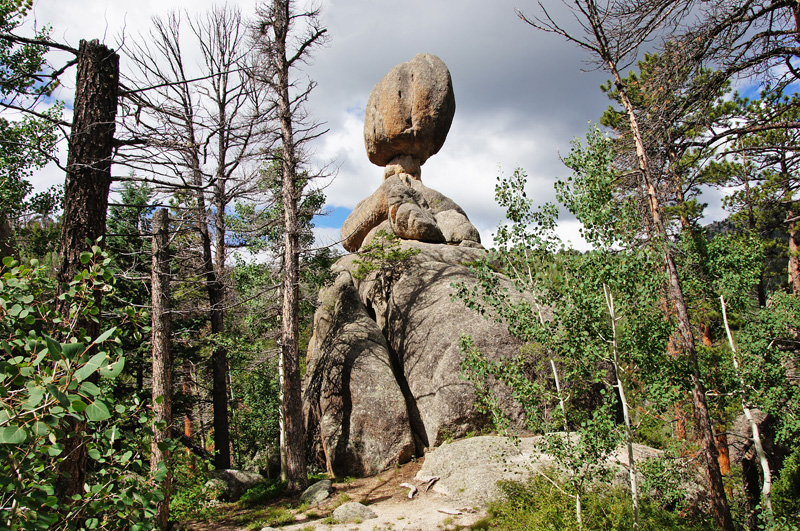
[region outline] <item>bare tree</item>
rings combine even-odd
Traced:
[[[522,12],[517,13],[524,21],[538,29],[557,34],[591,53],[599,66],[609,72],[627,116],[631,133],[635,146],[638,178],[646,194],[654,240],[662,248],[668,279],[670,298],[676,314],[680,346],[690,365],[692,390],[696,426],[701,436],[713,514],[719,528],[726,531],[733,531],[734,527],[718,461],[718,452],[705,394],[705,389],[700,372],[695,340],[676,262],[676,253],[667,231],[663,216],[660,195],[652,175],[647,149],[635,109],[628,94],[628,89],[620,71],[637,58],[639,47],[667,24],[681,16],[686,5],[677,1],[660,1],[654,9],[614,12],[617,3],[613,1],[579,0],[564,1],[580,24],[583,35],[575,35],[553,19],[540,2],[539,6],[541,15],[529,19]]]
[[[309,56],[310,52],[324,41],[326,30],[319,25],[318,10],[296,11],[292,0],[274,0],[259,7],[253,37],[257,54],[254,72],[257,79],[269,87],[276,106],[276,115],[280,128],[281,187],[284,228],[282,331],[280,364],[283,408],[281,438],[282,473],[286,476],[289,490],[295,492],[307,487],[304,422],[302,409],[298,319],[299,305],[299,275],[300,237],[299,204],[309,179],[299,170],[304,162],[304,145],[321,134],[313,123],[309,123],[303,106],[314,86],[314,82],[299,83],[294,72]]]
[[[151,34],[124,49],[134,66],[135,74],[125,80],[129,105],[124,123],[129,137],[128,146],[120,152],[123,163],[138,173],[148,174],[162,192],[184,191],[193,211],[193,223],[200,240],[200,270],[207,292],[212,333],[218,336],[224,333],[225,280],[226,234],[225,211],[234,199],[247,200],[262,192],[257,185],[260,166],[274,139],[274,128],[269,119],[269,103],[265,99],[265,89],[249,76],[247,67],[246,24],[237,8],[215,8],[204,17],[189,21],[189,36],[199,46],[203,63],[198,71],[194,71],[184,52],[186,33],[182,28],[185,16],[175,12],[163,19],[154,18]],[[214,411],[215,464],[216,468],[231,468],[228,418],[227,351],[219,342],[214,348],[210,362]]]
[[[155,475],[159,470],[159,465],[165,466],[170,458],[170,451],[161,447],[169,438],[172,421],[172,372],[170,310],[170,267],[169,244],[169,217],[167,209],[162,208],[156,211],[153,217],[153,231],[152,280],[152,362],[153,366],[152,395],[154,418],[154,426],[151,444],[151,472]],[[159,527],[163,531],[168,529],[171,482],[171,472],[168,468],[162,486],[164,497],[158,504],[156,517]]]

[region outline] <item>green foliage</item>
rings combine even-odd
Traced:
[[[235,365],[242,366],[243,370],[235,370],[232,375],[232,391],[233,395],[231,427],[237,466],[244,468],[257,468],[260,472],[268,475],[270,470],[270,458],[277,450],[277,443],[279,436],[279,418],[280,412],[278,371],[273,359],[252,364],[251,360],[257,356],[259,348],[263,349],[264,345],[257,343],[254,350],[248,354],[243,353],[241,347],[236,351],[236,355],[244,355],[244,359],[238,362],[233,360]]]
[[[773,486],[773,506],[778,518],[786,518],[800,524],[800,449],[795,447],[789,457],[785,460],[778,479]]]
[[[48,51],[48,47],[40,44],[18,44],[5,40],[0,40],[0,65],[4,65],[0,72],[0,96],[5,101],[20,99],[27,95],[35,97],[50,94],[57,85],[57,80],[40,75],[46,68],[44,54]],[[32,0],[0,0],[0,33],[11,33],[22,24],[33,4]],[[49,27],[42,27],[35,36],[36,40],[48,41],[51,31]]]
[[[776,293],[770,299],[766,307],[759,310],[752,318],[747,321],[737,335],[738,348],[742,358],[740,362],[743,379],[748,384],[747,397],[753,407],[757,407],[777,419],[775,431],[777,441],[792,447],[800,434],[800,418],[797,414],[800,409],[800,386],[790,384],[793,377],[791,367],[796,367],[798,350],[800,346],[798,338],[798,323],[800,323],[800,298],[784,293]]]
[[[391,311],[390,298],[393,285],[398,280],[411,264],[411,259],[421,251],[417,249],[402,249],[400,240],[395,234],[380,230],[368,244],[362,246],[357,253],[358,258],[353,261],[357,268],[353,273],[353,277],[359,280],[375,280],[372,289],[387,306],[384,318],[387,330]]]
[[[268,480],[247,490],[242,496],[239,501],[239,505],[250,507],[263,505],[279,497],[285,490],[287,483],[276,479]]]
[[[504,498],[490,505],[491,518],[487,528],[508,531],[539,530],[567,531],[581,529],[576,520],[571,497],[565,494],[565,484],[549,481],[540,476],[536,476],[526,483],[511,482],[499,483]],[[588,492],[584,499],[584,531],[633,529],[633,515],[627,499],[630,495],[619,487]],[[714,530],[711,520],[690,520],[679,513],[666,510],[648,500],[644,500],[640,505],[640,529],[656,531],[667,530]]]
[[[409,259],[419,253],[419,249],[401,249],[400,240],[397,235],[380,230],[368,244],[363,246],[358,252],[359,259],[353,260],[357,267],[353,275],[356,279],[363,280],[377,271],[377,279],[383,279],[382,283],[389,284],[398,277],[400,272],[406,267]]]
[[[39,257],[43,255],[30,254],[32,246],[37,251],[54,237],[53,231],[42,217],[40,199],[44,196],[56,197],[52,192],[39,193],[31,202],[24,201],[33,188],[29,180],[33,170],[42,167],[55,155],[58,132],[56,124],[60,119],[63,105],[58,103],[36,116],[28,115],[13,121],[0,117],[0,223],[30,229],[23,236],[26,240],[24,248],[30,256]],[[18,107],[33,106],[41,98],[50,94],[58,81],[44,72],[51,69],[45,62],[44,55],[49,49],[41,44],[20,44],[0,39],[0,98],[4,104]],[[31,0],[0,0],[0,33],[11,33],[23,23],[32,4]],[[34,39],[45,40],[49,38],[50,28],[44,27],[37,32]],[[20,220],[23,215],[28,221]]]
[[[191,519],[200,520],[209,520],[214,514],[214,509],[207,504],[205,484],[208,479],[203,467],[191,466],[195,459],[194,457],[189,457],[183,451],[173,453],[171,464],[173,475],[172,490],[169,507],[170,519],[179,522],[184,522]]]
[[[157,486],[167,472],[164,468],[148,480],[149,466],[143,459],[143,441],[122,427],[135,425],[141,434],[147,432],[149,421],[142,404],[135,400],[129,403],[113,401],[113,383],[123,369],[125,362],[116,327],[109,329],[96,338],[87,337],[85,330],[75,328],[82,319],[96,320],[99,315],[95,295],[97,291],[108,293],[113,287],[107,259],[95,246],[92,252],[85,253],[85,266],[61,297],[69,303],[70,315],[65,319],[54,313],[53,287],[36,261],[24,266],[6,257],[0,280],[0,346],[4,354],[0,363],[0,468],[0,520],[7,529],[151,529],[155,503],[163,497]],[[58,463],[65,459],[64,450],[74,437],[79,437],[87,452],[87,475],[83,493],[60,501],[54,491]]]

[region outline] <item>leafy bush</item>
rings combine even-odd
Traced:
[[[204,486],[208,478],[202,467],[196,466],[190,466],[190,458],[183,452],[177,452],[173,454],[171,465],[173,469],[172,494],[170,500],[170,519],[179,522],[183,522],[190,519],[207,520],[213,515],[213,509],[207,504],[205,488]]]
[[[286,482],[278,480],[268,480],[251,488],[243,494],[239,501],[240,505],[248,507],[264,504],[280,496],[284,491],[286,487]]]
[[[37,261],[23,266],[9,258],[4,259],[0,280],[0,399],[0,527],[7,529],[123,529],[140,530],[152,528],[155,503],[164,498],[157,485],[166,471],[162,469],[154,478],[149,478],[149,465],[143,458],[146,446],[122,426],[147,430],[149,420],[140,402],[114,403],[111,386],[125,364],[115,327],[94,338],[87,337],[81,323],[98,319],[97,292],[111,292],[113,279],[107,268],[109,260],[96,246],[91,252],[83,253],[81,258],[86,267],[59,297],[70,309],[69,318],[63,318],[53,310],[56,301],[53,286]],[[71,480],[59,474],[59,465],[68,457],[64,448],[83,447],[86,452],[86,477],[81,493],[68,497],[56,491],[57,480]]]
[[[538,476],[531,479],[528,483],[506,482],[499,484],[504,497],[490,506],[491,518],[488,529],[509,531],[538,530],[566,531],[579,529],[575,515],[573,498],[565,494],[565,486],[557,482],[550,482]],[[633,516],[628,492],[619,487],[590,490],[583,498],[584,531],[633,529]],[[690,520],[680,513],[666,510],[646,500],[640,502],[640,530],[645,531],[679,530],[684,531],[702,531],[714,529],[713,522],[709,520]]]

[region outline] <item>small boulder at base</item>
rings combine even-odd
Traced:
[[[334,510],[333,515],[334,520],[339,523],[358,523],[365,520],[377,518],[377,514],[367,507],[360,503],[354,502],[349,502],[340,506]]]
[[[310,506],[317,506],[328,498],[332,489],[332,482],[329,480],[321,480],[308,487],[302,494],[299,500],[301,504],[307,504]]]
[[[230,469],[225,469],[221,470],[214,470],[209,472],[210,479],[205,483],[206,494],[208,498],[222,501],[236,501],[249,489],[264,481],[264,477],[255,472]]]

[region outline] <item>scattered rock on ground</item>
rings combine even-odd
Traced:
[[[359,523],[365,520],[377,518],[377,515],[369,508],[358,502],[349,502],[340,506],[333,511],[333,519],[340,523]]]
[[[208,499],[225,501],[236,501],[249,489],[264,481],[264,477],[255,472],[231,469],[225,469],[221,470],[214,470],[209,472],[210,479],[205,483],[206,495]]]
[[[332,490],[332,482],[329,480],[321,480],[308,487],[302,494],[299,499],[301,504],[306,504],[313,506],[320,504],[328,498]]]
[[[533,474],[556,467],[555,459],[539,451],[542,437],[522,437],[515,443],[511,438],[496,436],[479,436],[446,443],[426,454],[425,462],[416,476],[417,481],[423,482],[433,477],[439,477],[430,490],[446,495],[454,500],[462,500],[466,503],[484,503],[500,495],[496,485],[500,480],[525,481]],[[628,463],[627,450],[623,447],[609,457],[609,462],[619,467],[618,480],[624,482],[627,473],[623,471],[622,463]],[[651,459],[660,456],[663,452],[642,445],[633,444],[635,460]]]

